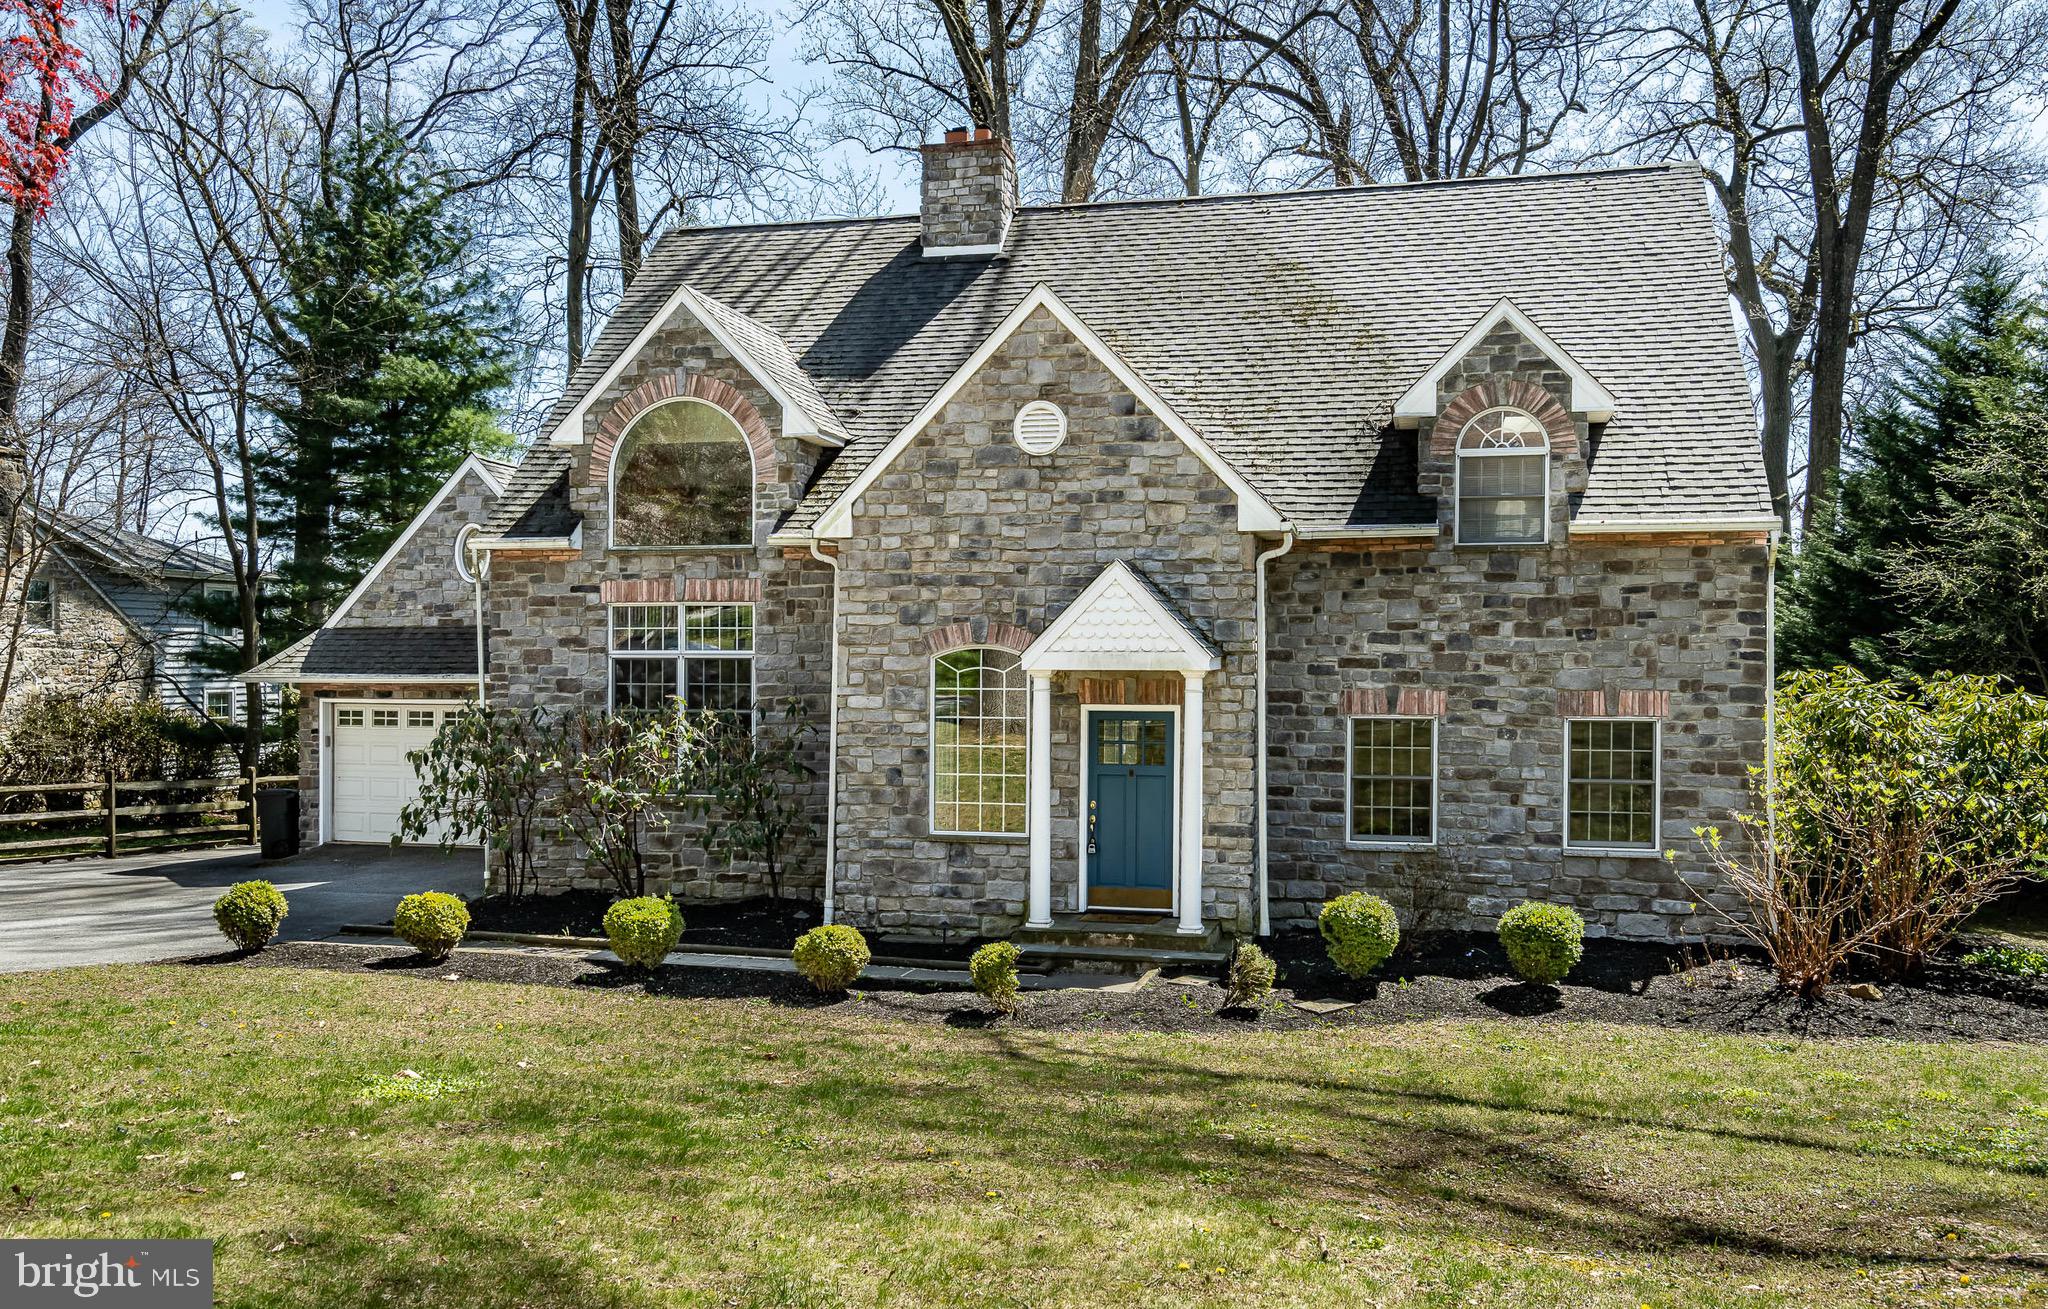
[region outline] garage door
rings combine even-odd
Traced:
[[[412,702],[388,701],[371,704],[340,704],[332,707],[329,836],[336,842],[388,843],[398,830],[400,811],[417,797],[418,783],[407,755],[428,745],[444,720],[461,709],[452,702]],[[427,840],[438,840],[441,830],[437,827]]]

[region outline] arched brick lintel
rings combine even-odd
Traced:
[[[1475,416],[1495,408],[1515,408],[1529,414],[1545,428],[1553,453],[1576,454],[1579,449],[1577,425],[1556,398],[1543,387],[1522,379],[1504,378],[1477,383],[1450,400],[1432,428],[1431,453],[1439,459],[1453,456],[1460,433]]]
[[[776,459],[772,435],[762,415],[746,396],[728,383],[699,374],[671,373],[651,378],[617,402],[604,417],[592,446],[589,476],[593,484],[602,484],[609,475],[612,458],[620,439],[639,415],[659,403],[678,398],[695,399],[713,405],[728,415],[745,435],[750,450],[756,484],[771,482]]]
[[[998,648],[1020,654],[1027,650],[1036,638],[1032,632],[1016,624],[988,619],[975,619],[947,624],[927,632],[923,638],[928,654],[935,656],[963,648],[986,647]]]

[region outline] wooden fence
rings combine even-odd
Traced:
[[[261,776],[253,768],[239,777],[176,781],[120,781],[109,779],[52,784],[0,787],[0,801],[31,797],[79,796],[77,808],[0,813],[0,862],[99,855],[106,858],[141,849],[178,849],[212,845],[257,844],[256,792],[265,785],[298,784],[296,776]],[[26,839],[13,839],[23,830],[33,834]]]

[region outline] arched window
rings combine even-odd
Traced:
[[[933,662],[933,725],[931,763],[932,829],[940,833],[1016,835],[1026,831],[1028,681],[1017,654],[1003,649],[969,648],[938,655]]]
[[[699,400],[684,398],[661,403],[641,414],[621,437],[612,465],[612,545],[630,547],[746,546],[752,543],[754,469],[751,450],[743,432],[723,410]]]
[[[1500,545],[1542,544],[1548,540],[1549,441],[1543,425],[1519,409],[1495,408],[1475,416],[1460,433],[1456,453],[1456,540],[1461,544]]]

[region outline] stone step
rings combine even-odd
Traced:
[[[1041,965],[1050,973],[1118,973],[1133,975],[1160,968],[1206,969],[1223,967],[1227,961],[1226,951],[1214,949],[1084,944],[1074,945],[1041,941],[1020,942],[1018,947],[1024,963]],[[1202,938],[1181,938],[1198,942]]]

